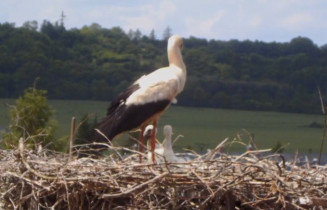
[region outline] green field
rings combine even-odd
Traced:
[[[184,138],[179,139],[173,148],[180,150],[183,148],[190,147],[198,151],[214,147],[228,136],[232,140],[239,133],[243,134],[242,139],[246,144],[249,140],[249,136],[242,130],[244,129],[253,134],[255,142],[261,149],[274,147],[279,142],[283,145],[289,143],[285,151],[292,153],[296,151],[308,153],[319,151],[323,129],[321,128],[310,128],[309,125],[314,122],[321,124],[323,123],[323,119],[321,115],[298,114],[286,113],[250,111],[198,108],[188,108],[176,106],[172,106],[168,110],[162,117],[159,123],[158,138],[162,141],[162,126],[166,124],[172,124],[174,131],[174,136],[181,134]],[[76,116],[78,122],[83,115],[90,113],[95,113],[100,120],[105,114],[109,102],[89,101],[51,100],[48,102],[56,111],[55,116],[59,125],[57,136],[69,135],[71,117]],[[1,107],[0,112],[0,127],[7,127],[9,120],[8,108],[3,104],[8,103],[13,104],[14,100],[0,100]],[[241,151],[245,148],[240,145],[234,145],[231,151]]]

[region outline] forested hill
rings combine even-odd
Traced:
[[[78,29],[67,30],[62,24],[53,24],[45,20],[38,29],[36,21],[27,22],[21,27],[16,27],[12,24],[6,23],[0,24],[0,98],[14,98],[22,94],[24,89],[33,85],[35,78],[40,77],[38,88],[46,89],[50,99],[69,99],[110,100],[136,78],[157,68],[167,65],[166,40],[157,40],[153,33],[147,36],[141,35],[139,31],[131,31],[127,33],[118,27],[107,29],[95,24]],[[286,43],[272,43],[232,40],[228,41],[208,40],[192,37],[184,39],[184,48],[183,53],[188,72],[188,76],[185,89],[178,99],[178,105],[259,110],[269,110],[299,112],[320,112],[320,103],[317,86],[321,88],[323,93],[327,94],[327,46],[318,47],[309,38],[297,37]]]

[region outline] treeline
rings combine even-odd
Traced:
[[[31,86],[35,78],[39,77],[38,87],[47,90],[50,99],[67,99],[110,100],[139,76],[148,73],[157,68],[167,65],[166,40],[158,40],[153,30],[150,35],[142,35],[139,30],[126,32],[118,27],[107,29],[95,24],[78,29],[67,30],[62,23],[52,23],[45,20],[38,28],[38,23],[34,21],[28,21],[21,28],[9,23],[0,23],[0,98],[15,98],[22,94],[24,89]],[[318,47],[309,38],[297,37],[286,43],[232,40],[228,41],[209,40],[190,37],[184,40],[184,58],[188,71],[188,77],[185,89],[178,99],[178,105],[256,110],[268,110],[311,113],[320,111],[320,102],[317,87],[320,87],[323,93],[327,93],[327,46]],[[165,37],[169,35],[170,31],[166,31]]]

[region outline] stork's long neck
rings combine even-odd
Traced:
[[[166,136],[165,141],[164,139],[164,144],[163,145],[166,150],[169,150],[170,149],[171,151],[172,147],[171,136]]]
[[[178,66],[180,68],[184,71],[186,71],[186,69],[180,49],[176,46],[175,46],[168,47],[168,51],[167,49],[168,55],[169,64],[170,66],[173,65]]]

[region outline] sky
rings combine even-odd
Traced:
[[[0,0],[0,23],[14,23],[19,28],[24,22],[35,20],[41,25],[44,19],[54,23],[60,19],[63,10],[65,17],[64,22],[66,29],[79,28],[97,23],[103,28],[121,27],[125,31],[140,29],[143,35],[149,35],[153,28],[158,39],[162,38],[164,30],[169,26],[172,32],[186,38],[193,36],[199,38],[211,39],[227,41],[232,39],[271,42],[288,42],[293,38],[300,36],[309,38],[319,46],[327,44],[327,0],[321,0],[200,0],[85,0],[31,0],[27,1],[19,0]]]

